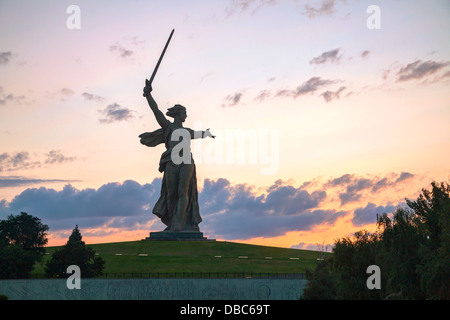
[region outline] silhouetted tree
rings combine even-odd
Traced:
[[[384,275],[383,287],[387,294],[398,293],[398,296],[404,299],[421,299],[425,298],[420,285],[420,276],[417,272],[417,267],[423,263],[423,259],[419,252],[419,248],[425,237],[419,231],[416,218],[413,211],[407,208],[398,208],[391,218],[386,214],[382,214],[377,217],[378,225],[381,230],[377,263],[380,267]]]
[[[416,201],[407,201],[408,205],[416,214],[419,231],[423,236],[423,240],[418,248],[423,261],[422,265],[417,267],[421,278],[421,286],[428,298],[450,300],[450,195],[450,187],[449,183],[439,183],[433,182],[431,191],[424,189]]]
[[[46,275],[52,277],[65,277],[66,273],[67,267],[71,265],[77,265],[81,271],[81,277],[88,278],[101,275],[103,271],[105,263],[104,259],[96,255],[96,254],[92,247],[86,246],[84,241],[82,241],[82,237],[77,225],[73,230],[66,244],[60,249],[54,252],[51,259],[47,263],[45,267]]]
[[[377,215],[378,230],[374,234],[363,231],[355,233],[353,237],[342,238],[336,241],[333,250],[333,255],[325,266],[320,263],[314,271],[310,271],[308,276],[311,280],[301,298],[306,299],[330,299],[330,292],[335,294],[335,299],[376,299],[388,297],[394,297],[402,299],[450,299],[450,183],[438,183],[433,182],[431,190],[423,189],[416,201],[407,200],[407,207],[400,207],[392,214],[384,213]],[[381,268],[381,290],[369,290],[366,286],[367,275],[366,268],[373,263]]]
[[[0,278],[28,278],[31,271],[33,270],[34,264],[42,259],[42,255],[45,251],[44,247],[47,242],[47,237],[48,226],[41,223],[40,219],[32,216],[22,211],[20,215],[9,215],[6,220],[0,220]]]
[[[333,300],[337,298],[336,291],[336,284],[335,273],[332,272],[330,266],[330,260],[322,260],[318,262],[315,270],[307,269],[306,272],[306,276],[307,282],[300,299],[303,300]]]
[[[335,273],[336,285],[336,294],[339,299],[379,299],[379,292],[376,290],[367,290],[366,281],[368,276],[366,272],[368,266],[376,264],[376,254],[378,243],[378,234],[372,233],[363,230],[355,233],[352,237],[348,237],[337,240],[333,248],[333,255],[331,261],[332,267]]]

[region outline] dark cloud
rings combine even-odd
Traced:
[[[303,95],[315,93],[321,87],[335,83],[337,81],[333,80],[322,79],[319,77],[312,77],[293,90],[282,90],[278,91],[277,96],[287,96],[296,98]]]
[[[35,155],[31,157],[29,152],[25,151],[10,154],[5,152],[5,153],[0,154],[0,172],[4,172],[37,168],[42,166],[41,160],[35,158],[38,157]],[[46,158],[44,164],[50,165],[68,162],[76,160],[76,157],[68,157],[63,154],[60,150],[52,150],[45,154]]]
[[[47,154],[47,158],[45,161],[46,164],[60,163],[69,162],[76,160],[76,157],[68,157],[63,154],[60,150],[52,150]]]
[[[276,184],[269,188],[267,194],[259,194],[247,185],[241,185],[231,186],[227,179],[219,179],[215,181],[206,179],[201,193],[199,197],[200,205],[203,211],[202,215],[205,216],[204,225],[208,230],[216,236],[228,239],[244,239],[254,237],[269,237],[281,235],[288,231],[295,230],[309,230],[315,225],[325,223],[332,223],[346,213],[333,210],[322,210],[318,208],[326,197],[326,191],[318,191],[310,192],[288,185]]]
[[[395,183],[401,182],[405,180],[410,179],[414,177],[414,174],[412,174],[408,172],[402,172],[398,178],[396,179]]]
[[[126,58],[129,57],[134,54],[134,52],[130,50],[126,49],[122,46],[116,42],[116,44],[110,46],[109,48],[110,52],[117,54],[122,58]]]
[[[61,101],[65,101],[74,95],[75,92],[72,89],[68,88],[62,88],[53,95],[55,97],[60,98]]]
[[[5,152],[5,153],[0,154],[0,172],[5,171],[12,171],[24,169],[31,169],[37,167],[41,165],[40,161],[32,161],[29,152],[22,151],[11,154]]]
[[[248,184],[231,184],[229,180],[221,178],[216,180],[205,179],[199,194],[200,215],[204,218],[200,228],[211,237],[227,239],[248,239],[254,237],[273,237],[282,235],[288,231],[309,230],[319,225],[335,223],[338,218],[346,216],[349,212],[332,209],[322,209],[329,197],[329,191],[333,194],[341,189],[339,196],[342,203],[346,203],[361,200],[363,192],[374,192],[375,185],[377,191],[411,179],[406,172],[382,178],[370,178],[347,174],[324,183],[316,184],[313,190],[306,190],[303,185],[297,188],[290,183],[278,180],[264,191]],[[10,201],[0,201],[0,218],[5,217],[9,214],[24,211],[41,218],[53,231],[71,229],[76,224],[84,228],[112,227],[133,230],[152,223],[161,223],[151,211],[160,194],[161,178],[143,185],[131,180],[120,183],[108,183],[97,189],[87,189],[79,190],[68,184],[60,191],[43,187],[27,189]],[[361,207],[353,211],[353,225],[360,225],[375,222],[377,213],[390,212],[396,208],[389,204],[382,206],[369,202],[365,207]],[[10,177],[4,180],[5,184],[39,183],[40,181],[18,177]],[[49,180],[46,182],[60,182],[64,180]]]
[[[127,121],[133,118],[134,118],[134,116],[133,111],[116,103],[114,103],[109,105],[103,110],[99,110],[99,112],[103,114],[104,118],[99,119],[99,122],[104,123],[109,123],[121,121]]]
[[[344,205],[351,202],[356,202],[360,200],[362,196],[362,195],[355,192],[348,192],[347,190],[347,192],[339,194],[339,198],[341,202],[341,205]]]
[[[352,220],[353,225],[359,226],[370,223],[376,223],[377,214],[390,213],[394,211],[396,207],[391,205],[383,206],[378,206],[373,203],[368,203],[366,207],[362,208],[362,207],[355,210]]]
[[[101,102],[105,100],[103,97],[86,92],[84,92],[81,94],[85,100],[90,101]]]
[[[260,102],[265,100],[271,97],[271,91],[269,90],[262,90],[254,99],[255,101],[259,101]]]
[[[249,10],[251,10],[251,14],[255,13],[264,6],[267,5],[272,5],[277,3],[279,1],[275,0],[231,0],[229,5],[226,8],[226,13],[227,17],[229,17],[237,13],[243,13]]]
[[[341,201],[341,206],[351,202],[356,202],[360,200],[362,196],[359,192],[366,189],[371,189],[377,182],[376,178],[372,179],[353,177],[353,179],[346,184],[346,191],[339,194],[339,197]],[[377,190],[380,190],[380,184]]]
[[[0,188],[4,188],[22,186],[29,185],[53,183],[68,183],[77,181],[79,180],[74,180],[52,179],[35,179],[23,177],[15,176],[9,176],[7,177],[0,177]]]
[[[347,87],[343,86],[336,91],[335,92],[327,90],[328,91],[323,92],[320,96],[322,96],[325,100],[327,103],[335,99],[339,99],[342,92],[342,91],[346,89],[346,88]]]
[[[6,52],[0,52],[0,65],[4,65],[8,64],[13,56],[12,52],[8,51]]]
[[[369,56],[370,52],[369,50],[365,50],[361,53],[361,57],[363,58],[367,58]]]
[[[240,102],[244,94],[242,91],[240,91],[233,94],[231,94],[226,97],[225,97],[222,107],[235,106]]]
[[[330,15],[334,13],[335,12],[335,8],[337,1],[335,0],[322,0],[320,5],[316,7],[311,7],[310,5],[306,4],[304,8],[305,8],[305,13],[311,18],[318,16],[325,15]]]
[[[392,185],[392,182],[389,181],[388,178],[385,177],[373,184],[372,189],[373,192],[377,192],[378,191],[386,188]]]
[[[295,97],[296,96],[312,93],[313,93],[319,88],[326,85],[334,83],[334,81],[330,80],[322,79],[319,77],[312,77],[297,88]]]
[[[405,181],[414,177],[414,174],[403,172],[399,174],[393,174],[388,177],[373,177],[369,178],[361,177],[351,174],[346,174],[338,178],[333,179],[324,184],[324,188],[339,188],[342,190],[339,194],[339,198],[341,202],[341,206],[351,202],[358,202],[362,197],[361,191],[367,190],[371,193],[376,193],[385,189],[395,187]]]
[[[292,230],[308,230],[318,224],[331,223],[346,213],[333,210],[323,210],[318,208],[326,198],[325,191],[308,192],[302,189],[280,183],[271,187],[269,192],[260,194],[251,186],[246,184],[232,185],[225,179],[210,180],[206,178],[203,188],[199,193],[199,202],[203,219],[202,230],[213,236],[229,239],[245,239],[258,236],[263,237],[277,236]],[[151,212],[159,196],[161,183],[161,179],[155,179],[152,183],[143,185],[131,180],[121,183],[108,183],[97,189],[87,189],[79,190],[68,184],[61,191],[45,188],[29,188],[17,196],[10,202],[2,201],[0,205],[0,218],[12,213],[24,211],[39,217],[54,230],[71,229],[76,223],[81,227],[115,227],[132,229],[157,219]]]
[[[330,180],[326,183],[326,186],[333,187],[349,184],[351,182],[352,182],[355,176],[351,174],[344,174],[343,176]]]
[[[4,217],[8,214],[24,211],[40,218],[54,230],[69,229],[78,224],[82,227],[98,227],[108,223],[110,227],[119,225],[124,228],[131,227],[137,223],[153,219],[152,208],[158,197],[160,191],[161,179],[156,179],[150,184],[141,185],[134,181],[129,180],[122,183],[108,183],[97,189],[87,189],[79,190],[68,184],[60,191],[44,188],[31,188],[27,189],[17,196],[9,203],[3,202],[0,212]]]
[[[319,57],[314,57],[310,62],[310,64],[323,64],[328,62],[335,63],[339,63],[340,59],[341,59],[342,55],[339,56],[339,53],[340,49],[338,48],[322,53]]]
[[[398,75],[397,81],[402,82],[400,81],[417,80],[422,79],[428,76],[435,74],[450,64],[450,62],[437,62],[430,60],[423,62],[421,60],[417,60],[401,68],[397,73],[397,77]]]
[[[60,94],[66,96],[70,96],[74,94],[74,91],[72,89],[68,88],[63,88],[60,90]]]
[[[351,184],[347,186],[347,192],[357,192],[366,189],[371,188],[376,180],[374,179],[361,178],[357,178]]]
[[[11,93],[9,94],[3,95],[3,97],[0,97],[0,105],[5,105],[9,103],[21,104],[25,102],[26,101],[26,97],[23,95],[17,96]],[[1,90],[0,93],[2,92]]]

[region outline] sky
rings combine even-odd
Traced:
[[[164,145],[150,148],[139,143],[139,134],[156,130],[159,126],[141,93],[146,79],[150,77],[171,30],[175,32],[153,83],[153,95],[162,111],[178,103],[186,106],[188,117],[184,125],[196,130],[209,129],[217,137],[192,141],[192,149],[197,171],[202,232],[209,238],[263,245],[309,249],[329,247],[338,239],[362,229],[376,231],[376,214],[393,212],[408,199],[414,199],[433,181],[448,181],[450,177],[450,41],[450,3],[446,0],[419,1],[415,0],[328,0],[306,1],[299,0],[143,1],[121,1],[1,0],[0,5],[0,220],[23,211],[38,217],[49,226],[49,245],[63,245],[77,224],[86,243],[140,240],[165,227],[151,211],[159,196],[162,175],[157,168]]]

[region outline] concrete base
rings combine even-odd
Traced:
[[[215,241],[215,239],[208,239],[204,237],[202,232],[196,231],[182,231],[178,232],[170,231],[162,231],[158,232],[150,232],[150,236],[143,240],[153,240],[176,241]]]

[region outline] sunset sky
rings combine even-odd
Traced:
[[[105,0],[83,1],[42,0],[38,1],[2,0],[0,4],[0,220],[23,211],[40,218],[49,228],[49,245],[64,245],[73,228],[78,225],[86,243],[139,240],[165,227],[151,212],[159,195],[162,175],[157,168],[164,145],[151,148],[139,144],[138,134],[158,129],[158,125],[142,94],[145,79],[149,78],[172,28],[175,33],[153,84],[153,95],[162,111],[178,103],[186,106],[188,115],[185,126],[198,130],[210,128],[216,139],[194,140],[193,151],[197,172],[202,232],[209,238],[274,246],[313,249],[362,229],[375,231],[376,213],[392,212],[407,199],[413,199],[433,181],[448,181],[450,177],[450,1],[386,0],[382,1],[348,0],[144,1]],[[73,29],[73,11],[66,11],[71,4],[79,7],[79,25]],[[372,5],[379,7],[379,15],[367,9]]]

